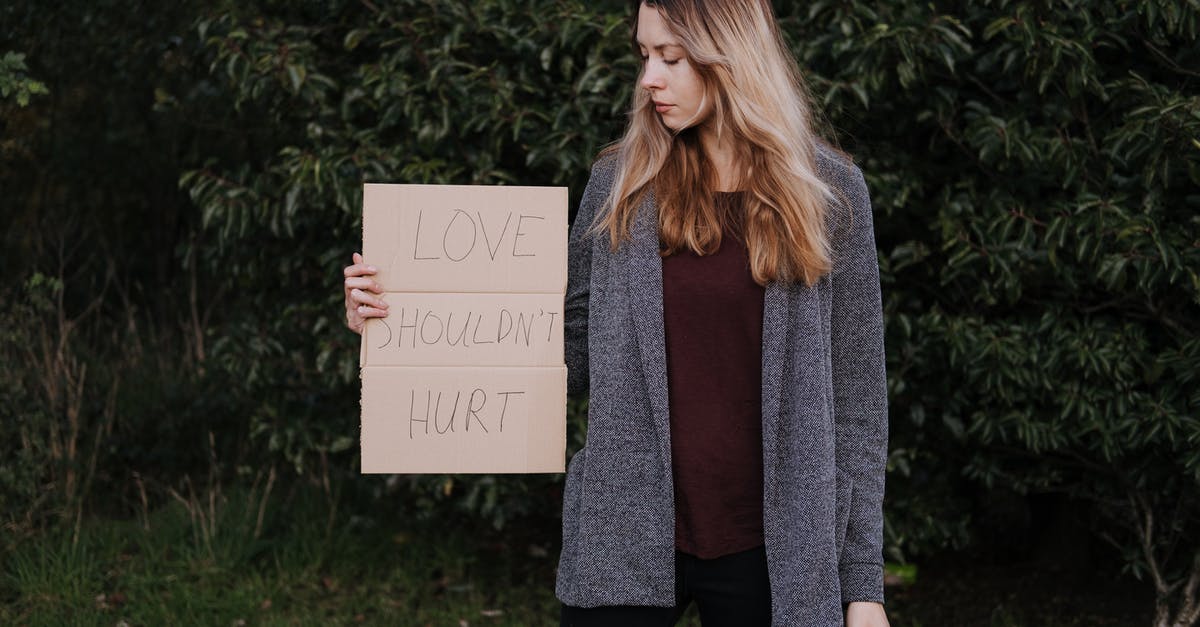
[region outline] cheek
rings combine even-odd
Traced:
[[[703,83],[699,75],[689,68],[686,75],[684,83],[688,94],[697,106],[700,104],[704,91]]]
[[[688,84],[688,95],[692,105],[694,108],[699,109],[704,99],[705,88],[699,79],[695,79]]]

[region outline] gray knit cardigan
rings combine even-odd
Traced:
[[[818,143],[817,175],[849,201],[832,203],[829,221],[834,256],[832,270],[814,285],[770,283],[765,292],[762,343],[762,407],[764,471],[764,530],[775,625],[810,626],[843,625],[843,604],[858,600],[883,602],[882,509],[888,430],[881,299],[870,197],[860,168]],[[586,445],[569,462],[563,498],[563,542],[555,591],[560,600],[572,606],[631,605],[671,606],[674,602],[674,512],[660,257],[658,253],[657,205],[651,192],[638,209],[630,238],[612,253],[606,236],[585,233],[609,192],[617,170],[615,154],[596,161],[569,236],[568,281],[564,319],[569,393],[590,393]]]

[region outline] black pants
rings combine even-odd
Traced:
[[[563,605],[561,615],[561,627],[667,627],[675,624],[693,600],[697,603],[702,624],[706,627],[769,625],[771,605],[769,581],[764,547],[752,549],[713,559],[702,559],[676,550],[676,590],[674,607],[616,606],[592,608],[579,608]]]

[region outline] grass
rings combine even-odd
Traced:
[[[387,525],[356,515],[335,519],[332,525],[316,493],[278,512],[257,538],[254,533],[256,505],[246,494],[233,494],[213,510],[217,515],[202,521],[182,503],[172,501],[142,521],[96,521],[86,524],[77,544],[68,533],[52,532],[19,546],[5,558],[0,576],[0,625],[343,625],[372,624],[403,625],[544,625],[558,612],[552,589],[554,559],[551,552],[537,546],[521,552],[496,543],[497,534],[478,535],[476,530],[415,524]]]
[[[253,489],[174,499],[134,521],[94,519],[85,523],[76,543],[69,531],[50,531],[17,545],[0,561],[0,624],[37,626],[248,625],[556,625],[559,608],[552,589],[557,555],[556,533],[517,524],[501,534],[463,521],[419,522],[397,504],[370,500],[353,512],[345,504],[332,515],[324,493],[317,487],[295,485],[287,495],[276,494],[266,507]],[[887,588],[888,614],[893,626],[930,627],[969,625],[1001,627],[1149,625],[1153,598],[1145,586],[1103,570],[1089,575],[1049,571],[1037,565],[959,555],[923,562],[913,584]],[[694,607],[680,624],[698,626]]]

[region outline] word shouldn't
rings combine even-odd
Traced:
[[[546,324],[545,342],[550,342],[557,312],[549,312],[539,309],[535,312],[520,311],[516,313],[504,308],[489,315],[479,312],[439,312],[417,308],[408,309],[401,307],[398,312],[398,321],[389,324],[386,318],[377,319],[387,331],[386,338],[377,348],[384,348],[393,344],[401,348],[407,342],[411,348],[415,348],[419,340],[424,346],[444,343],[449,346],[467,347],[473,345],[511,343],[516,346],[530,347],[541,335],[540,330],[535,336],[534,325]],[[411,310],[412,318],[407,317]]]
[[[461,418],[463,432],[470,432],[472,420],[478,425],[476,432],[482,429],[484,433],[490,433],[485,418],[479,415],[486,409],[490,412],[492,426],[502,433],[510,395],[524,395],[525,391],[508,391],[495,393],[503,401],[493,401],[489,407],[487,394],[483,389],[475,388],[464,398],[463,390],[456,392],[452,404],[448,393],[427,391],[423,411],[418,408],[416,390],[410,391],[409,432],[410,439],[414,439],[414,424],[424,423],[424,435],[431,435],[430,430],[431,423],[436,434],[443,435],[456,430],[456,422]],[[443,403],[447,411],[443,418]],[[498,418],[495,410],[499,403]],[[460,405],[462,408],[461,417],[459,411]]]

